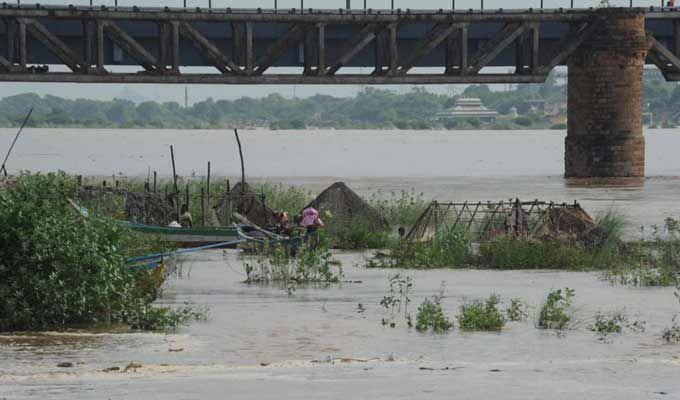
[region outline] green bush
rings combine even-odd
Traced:
[[[477,331],[501,331],[507,321],[499,307],[500,297],[496,295],[492,295],[484,301],[475,301],[468,303],[462,304],[457,318],[460,328],[464,330]]]
[[[566,123],[558,123],[550,126],[550,129],[553,130],[566,130],[568,127]]]
[[[443,284],[438,294],[434,295],[432,299],[426,298],[417,310],[416,325],[416,329],[421,332],[425,332],[431,329],[435,333],[444,333],[450,330],[453,326],[453,324],[444,313],[441,304],[444,297],[444,287]]]
[[[541,306],[538,318],[537,327],[541,329],[551,329],[560,330],[567,329],[572,318],[570,310],[575,293],[572,289],[566,288],[563,290],[553,290],[548,294],[546,302]]]
[[[368,261],[367,267],[388,268],[428,268],[459,267],[464,265],[471,256],[471,243],[468,237],[463,231],[442,229],[435,234],[433,239],[427,242],[418,242],[411,244],[401,241],[392,247],[388,256],[378,258],[374,258]]]
[[[151,328],[156,329],[170,328],[184,322],[180,312],[167,308],[155,308],[150,305],[156,294],[153,272],[131,270],[126,264],[126,258],[155,251],[154,244],[109,220],[82,217],[66,202],[65,197],[75,195],[77,182],[64,174],[32,175],[24,174],[11,187],[0,190],[0,270],[0,331],[61,329],[92,324],[127,324],[135,329]]]

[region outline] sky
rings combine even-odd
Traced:
[[[340,97],[354,96],[364,86],[268,85],[200,85],[140,84],[132,85],[110,84],[12,83],[0,82],[0,96],[4,97],[27,92],[33,92],[43,95],[48,94],[68,98],[85,98],[108,100],[118,97],[139,101],[147,100],[184,102],[185,86],[188,90],[190,103],[201,101],[211,97],[215,99],[236,99],[244,96],[263,97],[273,93],[278,93],[285,97],[308,97],[317,94],[325,94]],[[540,7],[541,0],[455,0],[457,9],[480,8],[480,2],[484,1],[484,9]],[[452,0],[394,0],[396,8],[430,9],[451,8]],[[253,8],[272,8],[275,0],[212,0],[212,7]],[[184,0],[161,1],[145,0],[118,0],[119,6],[162,6],[181,7]],[[347,0],[303,0],[305,8],[345,8]],[[22,0],[21,4],[38,3],[45,5],[89,5],[90,0]],[[425,87],[429,91],[447,94],[453,94],[464,89],[462,85],[441,85]],[[543,0],[545,8],[568,7],[571,0]],[[365,0],[369,8],[390,8],[391,0]],[[278,8],[287,8],[300,7],[300,0],[278,0]],[[575,7],[584,7],[597,6],[601,0],[574,0]],[[207,7],[209,0],[186,0],[187,7]],[[633,0],[634,6],[647,6],[660,4],[658,0]],[[412,86],[401,86],[382,86],[383,88],[397,92],[411,91]],[[630,0],[609,0],[611,6],[628,6]],[[94,5],[113,5],[115,0],[93,0]],[[352,8],[363,8],[364,0],[350,0]]]

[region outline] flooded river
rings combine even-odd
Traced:
[[[629,217],[633,233],[641,225],[661,224],[666,217],[680,214],[680,157],[680,133],[675,130],[652,130],[647,132],[647,178],[642,186],[630,188],[583,188],[568,185],[562,177],[564,169],[564,131],[415,131],[328,131],[241,131],[246,161],[246,173],[250,179],[306,186],[316,193],[336,180],[343,180],[361,194],[414,189],[429,199],[444,201],[496,201],[513,198],[562,202],[579,201],[591,214],[614,207]],[[232,131],[215,131],[30,129],[23,134],[9,163],[10,171],[26,170],[41,171],[62,170],[81,175],[145,177],[149,171],[172,176],[169,146],[174,145],[178,175],[206,175],[207,161],[211,161],[213,174],[234,178],[240,175],[240,164],[235,140]],[[14,130],[0,129],[0,149],[8,147],[15,134]]]
[[[453,318],[463,300],[484,298],[495,292],[507,300],[519,296],[531,305],[529,322],[509,323],[503,333],[463,333],[456,329],[448,335],[421,334],[400,325],[393,329],[379,323],[385,315],[378,303],[386,293],[389,271],[360,268],[362,254],[338,253],[348,280],[361,282],[323,288],[298,288],[292,297],[279,287],[245,286],[242,262],[235,252],[209,251],[186,259],[184,279],[170,279],[160,303],[180,305],[187,301],[210,306],[210,319],[169,334],[60,333],[0,335],[0,399],[258,399],[514,399],[680,399],[680,347],[663,344],[659,335],[680,309],[671,289],[644,289],[614,286],[599,280],[597,274],[548,271],[484,271],[462,270],[405,271],[416,280],[411,310],[446,281],[445,311]],[[581,202],[590,211],[618,207],[637,225],[659,223],[667,216],[680,216],[680,161],[677,156],[680,136],[670,131],[647,132],[647,178],[640,188],[588,188],[568,186],[562,178],[564,132],[332,132],[242,132],[248,175],[252,178],[307,186],[316,191],[339,177],[361,193],[415,188],[427,197],[443,200],[499,200],[513,197]],[[29,130],[20,140],[8,169],[61,170],[87,175],[145,176],[148,170],[171,175],[168,145],[175,145],[179,175],[203,175],[209,159],[217,176],[236,176],[240,168],[233,135],[227,131],[158,132],[46,130]],[[550,289],[568,287],[576,290],[575,307],[578,324],[562,336],[534,328],[536,310]],[[646,331],[612,336],[604,341],[587,329],[597,311],[623,311],[631,318],[646,322]],[[0,150],[12,140],[12,131],[0,129]],[[122,372],[131,362],[142,366]],[[62,362],[74,363],[72,368],[57,367]],[[115,366],[122,370],[103,372]]]
[[[325,288],[298,289],[292,297],[280,288],[244,285],[241,259],[233,252],[210,251],[188,259],[183,268],[191,277],[171,280],[161,302],[180,305],[186,301],[211,305],[211,320],[195,324],[174,334],[61,334],[0,336],[0,398],[99,399],[334,399],[343,398],[402,399],[427,398],[571,399],[680,398],[680,346],[664,345],[659,335],[670,324],[673,314],[680,310],[670,289],[638,289],[608,285],[592,273],[448,270],[406,272],[415,280],[411,311],[445,281],[448,293],[443,308],[454,316],[461,302],[498,293],[504,300],[519,296],[531,305],[529,322],[510,323],[502,333],[463,333],[457,329],[446,335],[420,334],[401,323],[395,328],[383,327],[380,321],[386,315],[378,303],[386,293],[388,271],[355,267],[362,255],[346,253],[337,255],[345,267],[346,279],[360,282]],[[562,335],[538,330],[533,326],[537,308],[549,290],[567,286],[575,289],[576,327]],[[587,329],[597,311],[624,311],[631,319],[646,321],[646,332],[615,335],[604,341]],[[143,365],[135,370],[103,372],[104,368],[124,367],[132,362]],[[60,362],[73,362],[74,368],[57,368]],[[359,313],[358,304],[366,309]]]

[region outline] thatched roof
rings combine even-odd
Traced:
[[[333,221],[337,221],[341,220],[347,222],[358,220],[362,220],[368,223],[371,228],[381,230],[389,228],[388,222],[382,217],[378,211],[373,208],[343,182],[336,182],[325,190],[315,199],[304,208],[313,207],[318,210],[322,219],[326,218]]]
[[[214,208],[219,219],[224,223],[224,218],[228,212],[225,207],[230,206],[232,212],[237,212],[246,217],[252,222],[262,227],[264,227],[276,222],[276,212],[266,205],[266,199],[263,203],[261,196],[254,191],[248,184],[240,182],[232,188],[230,192],[225,194]]]

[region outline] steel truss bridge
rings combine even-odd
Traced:
[[[0,81],[116,83],[297,84],[442,84],[465,83],[542,83],[554,67],[565,64],[567,59],[597,28],[604,16],[591,9],[475,10],[419,10],[218,9],[91,7],[52,7],[1,3],[0,8]],[[647,63],[657,65],[667,80],[680,81],[680,9],[644,9],[650,47]],[[512,72],[500,73],[486,67],[510,67]]]

